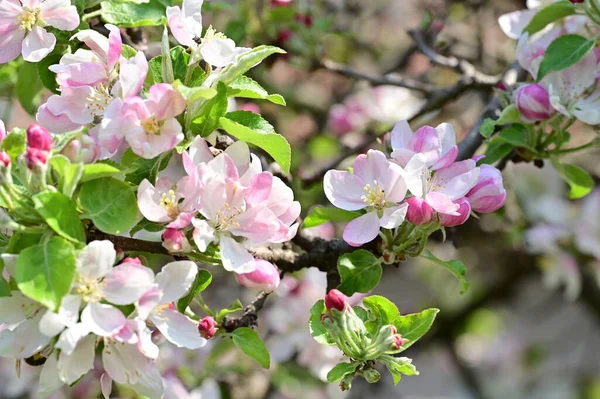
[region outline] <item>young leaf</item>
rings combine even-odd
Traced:
[[[54,311],[58,312],[62,299],[70,290],[72,281],[75,273],[76,261],[73,246],[67,241],[59,237],[52,237],[51,239],[43,243],[24,249],[20,254],[17,261],[15,277],[19,290],[26,296],[40,303]]]
[[[265,99],[279,105],[286,105],[285,101],[281,95],[270,95],[265,89],[252,79],[246,76],[242,75],[232,82],[228,87],[227,93],[229,97],[236,97],[256,99]]]
[[[137,4],[130,2],[113,1],[100,1],[102,13],[101,14],[102,18],[105,22],[124,27],[155,26],[166,24],[166,5],[163,1],[157,0],[150,0],[146,1],[142,4]]]
[[[479,130],[480,135],[485,138],[489,138],[494,132],[496,124],[496,121],[490,118],[485,118]]]
[[[264,368],[268,369],[270,366],[270,356],[268,351],[263,342],[256,331],[246,327],[242,327],[234,330],[232,333],[233,342],[247,355],[253,358]]]
[[[224,68],[218,77],[218,81],[222,82],[226,85],[228,85],[247,71],[261,62],[270,55],[277,53],[283,54],[287,52],[277,47],[264,45],[256,47],[249,51],[238,57],[236,62]]]
[[[369,309],[374,319],[378,321],[381,326],[393,323],[400,315],[399,311],[396,305],[392,302],[383,296],[373,295],[374,296],[369,296],[363,299],[363,305],[368,309]]]
[[[382,271],[381,263],[379,259],[369,251],[361,249],[351,253],[342,255],[338,260],[338,269],[341,279],[340,291],[347,295],[351,295],[357,292],[365,293],[376,287],[381,279]]]
[[[2,275],[3,275],[4,266],[4,262],[0,257],[0,297],[10,297],[11,295],[11,290],[9,285]]]
[[[70,198],[59,192],[45,191],[32,197],[33,202],[36,210],[51,228],[59,235],[71,241],[82,244],[85,243],[86,237],[84,229],[79,217],[75,204]]]
[[[322,345],[335,345],[328,332],[324,327],[321,322],[321,316],[325,311],[325,307],[324,300],[318,300],[312,307],[310,311],[311,316],[309,322],[309,329],[312,336],[315,340]]]
[[[359,364],[357,363],[352,363],[340,362],[330,370],[327,375],[327,381],[331,383],[336,383],[342,380],[345,375],[354,373]]]
[[[511,124],[518,123],[522,123],[521,114],[516,105],[512,104],[507,107],[503,109],[498,119],[494,124],[501,125]]]
[[[188,87],[184,85],[181,81],[177,80],[172,85],[179,91],[189,104],[191,104],[199,100],[206,99],[210,99],[217,95],[217,91],[214,89],[202,86],[198,87]]]
[[[459,260],[444,261],[436,257],[431,251],[427,250],[422,256],[426,259],[431,260],[431,261],[448,269],[456,278],[461,284],[461,294],[465,293],[469,287],[469,283],[465,276],[467,272],[466,266]]]
[[[226,132],[240,140],[256,146],[266,151],[281,167],[285,174],[289,173],[291,162],[291,147],[285,138],[274,131],[273,127],[259,115],[248,111],[234,111],[227,114],[219,119],[220,125]]]
[[[187,294],[177,302],[177,308],[180,313],[185,313],[186,309],[195,297],[209,286],[212,280],[212,275],[206,270],[200,269],[197,274],[194,282],[191,288]]]
[[[550,4],[538,11],[523,31],[531,35],[543,29],[548,25],[567,16],[576,14],[576,6],[567,0],[563,0]]]
[[[348,211],[337,208],[324,207],[320,206],[315,206],[310,211],[303,223],[303,228],[309,228],[321,225],[329,221],[336,222],[348,222],[360,216],[361,213],[354,211]]]
[[[26,146],[26,134],[25,130],[21,129],[16,129],[12,131],[2,140],[1,145],[2,150],[6,151],[9,156],[13,162],[22,154],[25,152]]]
[[[63,194],[69,198],[71,198],[81,178],[84,169],[83,164],[72,164],[69,159],[62,155],[56,155],[51,158],[50,163],[54,171],[60,176],[59,185],[59,189]]]
[[[136,198],[132,189],[127,183],[110,177],[106,177],[89,181],[83,184],[79,193],[79,202],[96,227],[103,232],[111,234],[117,234],[125,232],[129,230],[135,225],[138,215]]]
[[[158,173],[166,168],[172,155],[172,152],[162,154],[154,158],[150,159],[141,158],[132,152],[131,149],[127,149],[121,159],[121,164],[127,168],[126,173],[125,180],[135,185],[139,185],[144,179],[148,179],[153,185],[156,181]]]
[[[175,80],[179,80],[184,84],[186,78],[190,55],[185,50],[182,46],[176,46],[169,51],[171,59],[173,72]],[[149,73],[145,82],[150,85],[163,82],[162,71],[162,55],[152,58],[149,62]],[[192,87],[198,86],[203,82],[207,75],[201,67],[195,67],[191,77],[191,79],[187,86]]]
[[[204,102],[198,110],[191,115],[193,122],[191,128],[193,133],[202,137],[205,137],[209,135],[218,127],[221,116],[222,117],[226,114],[228,106],[227,94],[227,90],[225,85],[220,82],[217,86],[217,94],[209,100]],[[192,112],[189,109],[188,112]]]
[[[412,365],[412,360],[408,358],[404,357],[395,358],[391,357],[387,357],[384,362],[388,370],[393,378],[394,385],[397,385],[400,381],[403,374],[409,376],[413,376],[419,374],[414,365]]]
[[[220,310],[216,317],[219,321],[223,319],[223,317],[229,314],[234,313],[243,309],[243,306],[239,299],[227,308],[223,309]]]
[[[512,146],[526,148],[535,152],[535,148],[529,143],[527,130],[521,125],[513,125],[513,126],[503,129],[498,136],[498,140],[504,141]]]
[[[96,179],[104,177],[109,177],[117,175],[123,173],[120,169],[112,165],[105,163],[96,162],[92,164],[87,164],[83,166],[83,172],[80,181],[85,182]]]
[[[569,198],[573,199],[582,198],[591,192],[595,186],[593,178],[583,169],[577,166],[563,163],[556,157],[552,157],[551,162],[553,166],[562,179],[569,184],[570,188]]]
[[[31,115],[35,114],[41,102],[44,87],[39,77],[36,63],[25,62],[18,70],[16,90],[16,96],[25,111]]]
[[[489,141],[485,155],[487,155],[479,163],[486,164],[492,164],[498,161],[508,155],[513,150],[513,146],[498,138],[499,137],[494,137]]]
[[[561,71],[577,63],[593,49],[595,43],[595,39],[587,39],[581,36],[573,34],[570,34],[561,36],[550,44],[545,52],[544,57],[540,65],[537,78],[538,81],[542,80],[548,73],[555,71]]]
[[[439,310],[435,308],[430,308],[419,313],[415,313],[397,317],[392,323],[396,327],[397,331],[407,342],[403,345],[399,351],[403,351],[414,344],[418,340],[429,331]]]

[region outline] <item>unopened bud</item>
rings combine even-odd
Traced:
[[[31,124],[27,129],[26,133],[27,135],[27,144],[29,148],[33,148],[44,151],[50,151],[52,147],[52,138],[48,130],[41,126],[37,124]]]
[[[515,92],[515,103],[524,118],[528,121],[541,121],[549,119],[552,115],[554,110],[550,102],[549,92],[542,86],[536,83],[520,86]]]
[[[203,338],[208,339],[212,338],[218,330],[216,321],[213,317],[209,316],[205,316],[198,324],[198,330],[200,334]]]
[[[457,211],[458,215],[450,215],[438,213],[440,224],[445,227],[452,227],[456,226],[461,225],[466,222],[470,215],[471,211],[471,206],[469,200],[465,196],[453,202],[459,205],[459,209]]]
[[[277,42],[281,44],[285,44],[286,42],[290,40],[293,35],[293,33],[291,30],[287,29],[283,29],[277,33]]]
[[[49,155],[48,151],[37,149],[38,148],[29,147],[26,152],[25,157],[29,169],[33,169],[37,167],[43,167],[47,164]]]
[[[503,181],[501,172],[493,166],[487,165],[482,165],[480,168],[480,173],[479,180],[475,186],[471,189],[467,195],[473,211],[483,213],[487,213],[492,212],[502,207],[506,199],[506,192],[503,186]]]
[[[444,29],[445,25],[444,21],[443,20],[435,19],[431,24],[430,28],[432,32],[434,35],[438,35]]]
[[[364,377],[367,382],[372,383],[370,384],[376,383],[380,380],[381,376],[381,375],[377,370],[369,368],[361,371],[360,374]]]
[[[343,312],[347,305],[348,297],[337,289],[331,289],[327,294],[325,298],[325,305],[327,310],[336,309]]]
[[[432,219],[434,211],[433,209],[427,202],[420,198],[415,197],[411,197],[406,200],[408,207],[406,217],[409,222],[415,225],[422,225],[430,222]]]
[[[0,142],[5,138],[7,133],[6,130],[4,122],[1,119],[0,122]]]
[[[255,270],[248,273],[236,274],[236,277],[239,283],[247,288],[270,292],[274,291],[279,285],[280,281],[280,274],[276,267],[269,262],[259,259],[255,259],[254,263],[255,265]]]
[[[289,6],[291,5],[293,0],[271,0],[271,5],[275,7],[282,6]]]
[[[93,138],[83,134],[80,138],[76,138],[72,140],[65,146],[61,152],[61,154],[67,157],[72,162],[76,163],[80,162],[87,164],[94,162],[96,160],[98,153],[98,149],[97,144]]]
[[[5,151],[1,151],[0,154],[0,166],[3,167],[7,167],[10,165],[11,161],[10,157]]]
[[[188,252],[192,249],[184,233],[179,230],[171,228],[167,228],[162,235],[162,239],[163,241],[162,246],[170,252]]]
[[[500,80],[495,86],[495,88],[501,91],[507,92],[509,88],[507,84],[504,80]]]
[[[400,334],[394,334],[392,337],[392,342],[391,346],[393,350],[397,350],[399,349],[408,342],[408,340],[403,338]]]
[[[142,264],[141,260],[137,257],[133,258],[127,257],[126,259],[125,257],[121,263],[127,263],[131,264],[142,265]]]

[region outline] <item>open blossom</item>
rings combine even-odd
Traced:
[[[197,187],[194,180],[186,176],[182,178],[175,184],[167,177],[163,177],[159,178],[154,187],[146,178],[141,182],[138,188],[138,196],[137,198],[139,210],[145,218],[151,221],[159,223],[169,223],[166,227],[173,228],[182,228],[187,226],[192,219],[197,201]]]
[[[404,220],[408,207],[407,203],[399,204],[404,200],[407,188],[402,176],[402,170],[397,164],[390,162],[382,152],[370,149],[367,154],[362,154],[357,157],[354,163],[353,174],[347,171],[331,170],[327,172],[324,178],[324,186],[325,194],[332,204],[339,208],[351,211],[366,209],[367,213],[349,222],[345,228],[343,236],[345,241],[352,245],[358,246],[371,241],[378,235],[380,227],[391,229],[399,226]]]
[[[480,168],[479,180],[473,188],[466,195],[469,200],[472,210],[481,213],[488,213],[493,212],[503,206],[506,199],[506,192],[503,185],[503,181],[501,172],[493,166],[483,164]]]
[[[76,7],[68,0],[3,0],[0,4],[0,30],[2,37],[0,41],[0,63],[6,63],[16,58],[22,53],[25,60],[31,62],[39,62],[53,50],[57,40],[54,35],[46,31],[45,27],[50,26],[62,30],[71,31],[78,27],[80,22]]]
[[[400,121],[394,127],[391,133],[391,140],[392,152],[391,156],[400,166],[405,167],[410,160],[417,154],[422,154],[426,162],[426,166],[434,170],[446,167],[454,162],[458,154],[458,147],[456,146],[455,133],[451,124],[443,123],[435,128],[428,126],[424,126],[417,130],[414,134],[406,121]]]

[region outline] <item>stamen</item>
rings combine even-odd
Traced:
[[[86,302],[91,303],[98,302],[104,299],[103,286],[103,282],[98,279],[94,278],[86,278],[82,276],[78,276],[75,283],[75,290],[82,298]]]
[[[371,206],[377,209],[381,209],[385,208],[386,202],[384,190],[382,188],[378,183],[377,180],[373,180],[374,186],[371,186],[371,184],[366,184],[363,188],[366,194],[361,196],[361,200],[369,206]]]
[[[40,9],[38,8],[32,10],[28,7],[23,7],[23,12],[19,14],[17,18],[17,22],[21,30],[31,31],[36,24],[40,13]]]

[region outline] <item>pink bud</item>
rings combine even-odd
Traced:
[[[508,87],[507,83],[503,80],[500,80],[495,86],[498,90],[506,92],[508,91]]]
[[[163,243],[161,244],[170,252],[186,252],[186,249],[189,249],[189,243],[183,232],[179,230],[171,228],[167,228],[162,236]]]
[[[209,316],[205,316],[198,324],[198,330],[200,334],[203,338],[208,339],[212,338],[218,330],[216,321],[213,317]]]
[[[32,169],[37,166],[44,166],[47,164],[49,152],[48,151],[37,149],[38,148],[28,147],[25,156],[27,163],[29,169]]]
[[[432,22],[430,27],[432,32],[435,34],[433,35],[438,35],[444,29],[445,25],[444,21],[442,20],[437,19]]]
[[[28,147],[33,148],[44,151],[50,151],[52,147],[52,138],[48,130],[37,124],[31,124],[27,129],[27,143]]]
[[[499,170],[492,166],[488,165],[482,165],[480,168],[480,175],[477,184],[471,189],[467,195],[473,211],[483,213],[490,213],[502,207],[506,198],[506,192],[503,186],[502,174]]]
[[[573,3],[574,4],[582,3],[586,0],[570,0],[572,4]]]
[[[394,334],[393,337],[392,349],[395,350],[399,349],[405,344],[409,341],[408,340],[403,338],[402,337],[400,334]]]
[[[355,125],[353,122],[350,112],[345,105],[341,104],[336,104],[331,107],[328,118],[328,124],[331,130],[335,133],[339,135],[343,135],[352,131],[355,130]]]
[[[9,166],[11,162],[11,160],[9,156],[5,151],[1,151],[0,154],[0,166],[5,167]]]
[[[142,265],[142,264],[141,260],[137,257],[133,258],[127,257],[126,259],[125,257],[121,263],[128,263],[133,264]]]
[[[248,111],[258,114],[260,114],[260,108],[257,104],[253,103],[247,103],[240,105],[238,108],[239,110]]]
[[[447,227],[452,227],[460,225],[466,222],[470,215],[471,207],[469,201],[466,197],[462,197],[455,201],[452,201],[460,206],[458,210],[459,215],[456,216],[439,213],[439,220],[441,225]]]
[[[261,259],[255,259],[254,263],[255,265],[255,270],[251,272],[242,274],[236,274],[236,277],[239,283],[247,288],[259,290],[267,292],[272,292],[279,286],[280,280],[279,272],[276,267],[271,264],[271,263]]]
[[[340,311],[343,311],[347,305],[348,297],[337,289],[331,289],[327,294],[325,298],[325,303],[327,310],[336,309]]]
[[[529,121],[541,121],[552,117],[553,109],[550,102],[549,94],[545,88],[535,82],[534,84],[529,84],[519,87],[515,92],[515,102],[517,107],[523,116],[525,118]]]
[[[0,121],[0,143],[6,136],[6,130],[4,122],[1,119]]]
[[[314,24],[314,19],[312,15],[310,14],[308,14],[304,16],[304,21],[305,26],[310,27]]]
[[[293,0],[271,0],[271,5],[275,7],[282,6],[289,6],[291,5]]]
[[[433,216],[433,208],[422,199],[416,197],[412,197],[406,200],[408,204],[408,208],[406,217],[408,221],[415,225],[420,225],[425,224],[431,221]]]
[[[98,154],[98,148],[97,144],[91,136],[83,135],[78,139],[73,139],[64,147],[61,153],[63,155],[73,162],[82,162],[85,164],[93,163],[96,159]]]

